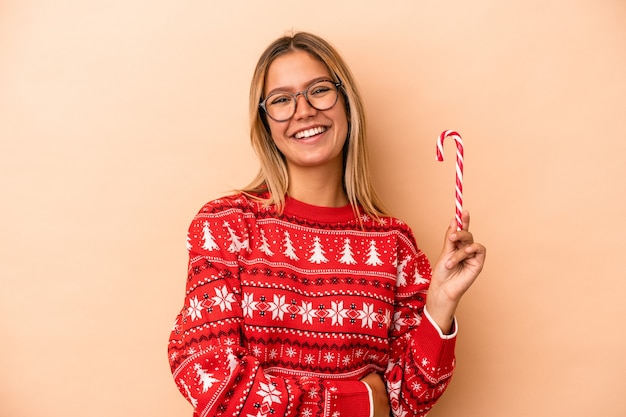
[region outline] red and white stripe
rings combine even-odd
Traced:
[[[456,218],[458,231],[462,229],[462,221],[461,217],[462,211],[463,172],[463,165],[464,151],[462,139],[458,132],[451,130],[446,130],[440,134],[437,143],[437,161],[444,161],[443,144],[445,137],[450,137],[454,139],[456,143],[457,152],[456,153],[456,183],[455,192]]]

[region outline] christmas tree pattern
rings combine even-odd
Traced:
[[[230,225],[226,220],[223,225],[226,227],[229,234],[229,238],[228,239],[231,243],[229,247],[228,246],[228,251],[232,253],[236,253],[243,249],[248,249],[249,245],[247,240],[242,240],[234,231],[230,226]]]
[[[352,265],[357,263],[353,256],[352,249],[349,238],[345,238],[344,241],[343,248],[341,252],[341,257],[338,261],[344,264],[351,265]]]
[[[235,370],[239,364],[239,362],[236,356],[231,352],[228,352],[228,358],[227,356],[229,373],[232,375]]]
[[[313,247],[310,251],[312,255],[308,260],[313,263],[318,263],[316,264],[325,263],[329,260],[324,256],[325,252],[322,247],[320,239],[317,235],[314,239]]]
[[[218,379],[213,378],[213,374],[208,373],[202,368],[200,364],[196,363],[194,366],[194,369],[198,378],[199,378],[202,385],[202,392],[205,393],[212,387],[215,382],[219,382]]]
[[[178,380],[180,381],[179,382],[183,388],[184,388],[186,397],[187,397],[194,408],[197,407],[198,400],[191,395],[191,391],[189,387],[182,378]]]
[[[391,265],[395,267],[399,266],[398,265],[398,255],[397,253],[393,253],[393,257],[391,261]]]
[[[430,280],[426,278],[423,277],[419,272],[418,268],[416,267],[414,275],[414,281],[416,285],[426,284],[430,282]]]
[[[286,256],[293,260],[297,260],[300,258],[296,255],[295,250],[290,235],[288,231],[285,231],[284,234],[285,238],[284,239],[284,245],[285,249],[283,253]]]
[[[259,248],[262,252],[269,256],[273,256],[274,254],[271,250],[263,229],[260,229],[261,241],[261,245]]]
[[[380,259],[377,247],[376,246],[376,241],[371,239],[370,244],[370,248],[368,252],[368,258],[365,263],[368,265],[373,266],[379,266],[383,264],[383,263]]]
[[[407,264],[412,258],[409,254],[406,258],[402,259],[398,265],[397,266],[397,273],[396,286],[406,286],[407,284],[407,278],[406,280],[407,275],[405,271],[404,270]]]
[[[209,224],[206,220],[203,224],[203,239],[204,243],[203,243],[202,247],[204,250],[211,251],[219,248],[213,236],[209,227]]]

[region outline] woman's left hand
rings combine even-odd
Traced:
[[[469,289],[482,270],[486,254],[486,247],[474,241],[473,235],[469,231],[470,216],[468,211],[463,211],[462,216],[462,230],[457,230],[456,220],[453,219],[445,234],[445,238],[441,254],[433,269],[432,278],[427,297],[426,309],[431,317],[440,327],[444,333],[449,333],[457,306],[465,292]]]

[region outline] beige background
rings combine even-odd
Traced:
[[[346,57],[360,83],[368,111],[375,181],[391,210],[411,225],[423,249],[434,260],[453,210],[454,145],[447,142],[445,163],[435,162],[435,139],[443,129],[458,129],[466,142],[465,207],[472,211],[475,236],[489,247],[488,263],[480,279],[465,298],[459,314],[458,370],[448,391],[432,413],[432,417],[625,416],[626,286],[624,219],[626,212],[626,133],[626,4],[623,0],[327,1],[307,2],[291,1],[0,0],[0,417],[191,416],[191,410],[172,382],[165,353],[169,330],[183,300],[186,265],[185,240],[188,223],[203,203],[247,182],[256,171],[257,162],[248,145],[247,94],[253,66],[265,45],[291,28],[310,30],[330,39]]]

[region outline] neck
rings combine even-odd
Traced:
[[[289,184],[288,195],[293,198],[308,204],[327,207],[342,207],[349,203],[344,190],[342,180],[343,174],[342,169],[329,172],[328,169],[320,169],[316,167],[310,168],[299,168],[295,169],[289,168]]]

